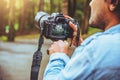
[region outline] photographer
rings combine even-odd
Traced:
[[[56,42],[53,43],[49,49],[49,51],[50,59],[45,71],[43,80],[120,80],[120,0],[91,0],[90,4],[91,10],[91,14],[89,22],[90,25],[97,28],[104,30],[104,32],[97,33],[91,36],[82,42],[82,39],[80,39],[79,43],[80,43],[78,47],[76,48],[71,57],[70,59],[68,56],[68,43],[65,41],[60,40]],[[77,29],[76,30],[76,26],[71,22],[69,22],[69,25],[73,28],[74,32],[73,34],[75,38]],[[73,40],[73,44],[76,45],[75,43],[75,39],[74,39]]]

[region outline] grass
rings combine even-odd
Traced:
[[[28,34],[26,35],[16,36],[15,39],[16,40],[28,39],[32,39],[39,38],[39,34]],[[6,35],[2,35],[4,36],[0,36],[0,41],[7,41],[8,39]]]
[[[17,36],[16,35],[15,40],[28,39],[32,39],[39,38],[39,35],[41,34],[28,34],[26,35]],[[86,34],[82,35],[83,40],[84,39],[97,32],[100,32],[102,30],[90,27],[89,28],[88,34]],[[7,41],[8,40],[7,36],[3,35],[4,36],[0,36],[0,41]]]
[[[101,32],[102,30],[95,28],[89,27],[88,34],[84,34],[82,35],[83,39],[84,39],[97,32]]]
[[[25,39],[30,39],[39,38],[39,34],[27,34],[29,35],[24,35],[18,36],[14,39],[16,40]]]
[[[7,36],[3,36],[5,35],[1,36],[0,37],[0,41],[7,41],[8,40]]]

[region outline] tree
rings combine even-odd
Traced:
[[[44,0],[40,0],[39,9],[41,11],[43,11],[44,4]]]
[[[14,41],[15,37],[14,22],[15,21],[13,16],[16,14],[14,14],[15,6],[14,7],[15,0],[12,0],[8,3],[10,3],[9,7],[10,5],[9,10],[9,17],[8,24],[10,28],[8,35],[8,41]]]
[[[76,9],[76,0],[68,0],[68,10],[69,16],[74,17]]]
[[[76,9],[76,4],[77,6],[76,1],[77,0],[63,0],[62,4],[63,2],[62,6],[62,10],[63,14],[70,15],[68,16],[74,17]]]
[[[34,24],[35,11],[35,2],[36,1],[32,0],[31,1],[29,0],[29,6],[27,18],[27,22],[29,22],[27,24],[29,28],[26,28],[27,30],[32,31],[34,28],[35,27]]]
[[[68,12],[68,0],[62,0],[62,13],[66,15],[70,14]]]
[[[82,34],[87,34],[88,33],[89,21],[88,23],[89,18],[90,14],[89,16],[90,12],[90,7],[88,6],[91,0],[86,0],[84,10],[83,14],[84,13],[82,22],[81,26],[82,30]]]
[[[0,3],[0,36],[5,34],[5,26],[7,22],[7,18],[6,20],[7,15],[6,14],[8,13],[6,8],[6,4],[5,0],[2,0]]]
[[[23,1],[25,0],[21,0],[20,3],[22,6],[20,10],[19,23],[20,27],[19,30],[20,34],[23,30],[25,26],[26,16],[26,10],[25,9],[28,5],[27,6],[28,0]]]
[[[88,28],[88,24],[89,12],[90,12],[88,7],[90,0],[2,0],[0,4],[0,35],[6,34],[5,33],[4,28],[7,24],[10,28],[9,29],[8,39],[11,40],[9,41],[14,40],[15,34],[17,35],[24,34],[28,33],[33,31],[34,28],[36,31],[34,18],[35,16],[38,11],[44,11],[48,13],[49,14],[53,13],[54,12],[58,12],[62,13],[61,12],[66,15],[68,15],[79,21],[79,23],[82,23],[82,31],[83,33],[87,33]],[[17,23],[19,26],[19,30],[16,32],[15,33],[14,26]],[[84,4],[85,2],[85,6]],[[84,10],[83,8],[84,6]]]
[[[50,13],[54,12],[53,11],[54,5],[54,2],[53,4],[54,0],[50,0]]]

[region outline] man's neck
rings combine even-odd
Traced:
[[[107,26],[105,27],[105,31],[106,30],[118,24],[120,24],[120,20],[116,19],[118,18],[111,17],[109,20],[109,22]]]

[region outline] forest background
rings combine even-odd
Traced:
[[[16,37],[17,36],[30,34],[34,34],[39,33],[39,29],[37,28],[36,27],[35,23],[34,18],[37,13],[37,12],[42,11],[46,12],[46,13],[50,14],[54,12],[57,12],[65,14],[70,16],[75,19],[77,19],[80,25],[82,35],[83,34],[87,34],[87,36],[90,35],[95,32],[100,30],[89,28],[88,22],[90,14],[90,9],[89,4],[90,0],[1,0],[0,5],[0,40],[10,41],[14,41]]]
[[[91,0],[0,0],[0,80],[30,80],[30,77],[31,65],[33,54],[37,48],[40,31],[36,26],[35,19],[34,21],[35,16],[39,11],[43,11],[49,14],[51,14],[55,12],[64,13],[62,14],[68,15],[73,18],[78,20],[78,22],[80,25],[80,27],[83,40],[84,39],[92,34],[101,30],[89,27],[88,21],[90,16],[90,9],[89,4]],[[52,43],[49,39],[45,39],[42,49],[43,55],[41,66],[39,74],[39,80],[42,80],[43,73],[47,63],[49,59],[49,55],[47,55],[46,51],[53,42]],[[72,53],[74,51],[74,47],[70,47],[70,51],[68,51]]]

